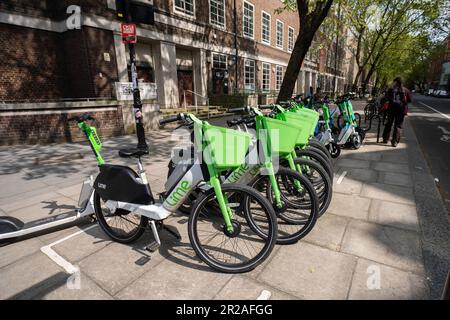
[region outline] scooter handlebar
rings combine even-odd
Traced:
[[[244,107],[241,107],[228,109],[228,112],[233,113],[247,112],[246,113],[250,112],[251,108],[248,106]]]
[[[183,113],[179,113],[179,114],[172,116],[167,117],[160,120],[159,119],[159,123],[161,126],[166,124],[179,121],[184,119],[185,117]]]
[[[79,116],[75,116],[68,118],[68,121],[75,121],[79,123],[84,121],[89,120],[95,121],[95,118],[89,114],[87,113],[85,113]]]

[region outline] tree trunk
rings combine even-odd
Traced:
[[[302,64],[312,42],[314,36],[314,32],[312,33],[305,34],[305,32],[300,32],[297,38],[287,67],[284,76],[277,100],[277,102],[289,100],[291,98]]]
[[[358,70],[353,83],[353,87],[352,90],[357,90],[358,86],[359,79],[361,76],[363,69],[362,67],[358,66]]]
[[[370,79],[375,71],[375,65],[373,64],[371,64],[370,68],[364,80],[363,79],[362,89],[363,95],[366,91],[366,89],[368,84],[370,80]]]
[[[313,11],[309,11],[309,0],[297,0],[297,8],[300,20],[300,31],[298,35],[287,67],[285,73],[280,90],[278,95],[277,102],[281,101],[285,101],[291,98],[303,61],[310,47],[315,34],[317,30],[327,16],[333,2],[333,0],[326,0],[316,1]]]

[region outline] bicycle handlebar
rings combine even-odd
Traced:
[[[247,113],[250,112],[251,108],[248,106],[244,107],[241,107],[228,109],[228,112],[232,113],[247,112]]]
[[[90,120],[95,121],[95,118],[89,114],[87,113],[81,114],[83,115],[71,117],[66,120],[71,121],[76,121],[78,123],[83,122],[87,120]]]
[[[231,127],[245,123],[246,124],[250,124],[254,122],[255,121],[253,117],[249,118],[250,117],[244,117],[242,118],[230,120],[227,121],[227,125],[230,127]]]

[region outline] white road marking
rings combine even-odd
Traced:
[[[41,247],[40,250],[45,254],[52,260],[57,264],[63,268],[67,273],[72,274],[73,274],[79,271],[79,269],[66,260],[58,254],[52,249],[52,246],[59,244],[86,231],[98,226],[98,224],[94,224],[94,225],[88,227],[58,240],[48,245]]]
[[[450,119],[450,117],[448,115],[444,114],[432,107],[424,103],[419,101],[421,104],[430,109],[436,112],[444,117],[448,119]]]
[[[271,296],[271,292],[267,290],[263,290],[260,295],[257,299],[258,300],[269,300]]]
[[[347,173],[347,171],[343,171],[339,178],[338,179],[337,183],[338,185],[341,184],[344,178]]]

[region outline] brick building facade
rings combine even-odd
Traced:
[[[150,114],[159,108],[171,108],[195,103],[205,104],[214,97],[240,92],[275,95],[281,83],[299,27],[298,15],[293,12],[274,13],[280,5],[279,1],[243,0],[134,0],[153,5],[155,9],[155,25],[138,24],[138,42],[136,46],[138,74],[141,82],[154,84],[158,90],[155,100],[149,100],[144,106]],[[4,102],[0,114],[3,129],[0,133],[0,144],[35,141],[23,135],[15,140],[10,133],[7,139],[4,132],[21,125],[12,122],[20,120],[20,112],[35,112],[44,111],[49,114],[61,114],[80,111],[72,103],[69,110],[65,103],[53,104],[49,102],[83,99],[101,99],[90,104],[90,108],[105,108],[111,113],[110,105],[116,98],[116,83],[128,83],[129,61],[126,47],[121,43],[120,22],[116,17],[116,0],[1,0],[0,5],[0,101]],[[337,78],[336,89],[341,92],[353,80],[348,78],[349,70],[353,67],[347,52],[342,52],[338,70],[334,70],[332,61],[334,50],[320,49],[318,54],[309,54],[302,67],[294,93],[307,93],[310,87],[320,87],[325,91],[332,91],[333,79]],[[72,30],[67,28],[66,19],[71,15],[65,12],[70,5],[78,5],[81,9],[81,28]],[[130,110],[123,101],[115,101],[115,111],[110,115],[114,122]],[[40,141],[55,141],[55,135],[38,134]],[[120,134],[127,130],[126,125],[120,130],[113,130],[106,134]],[[10,113],[15,111],[15,118],[5,118]],[[34,102],[32,111],[26,102]]]

